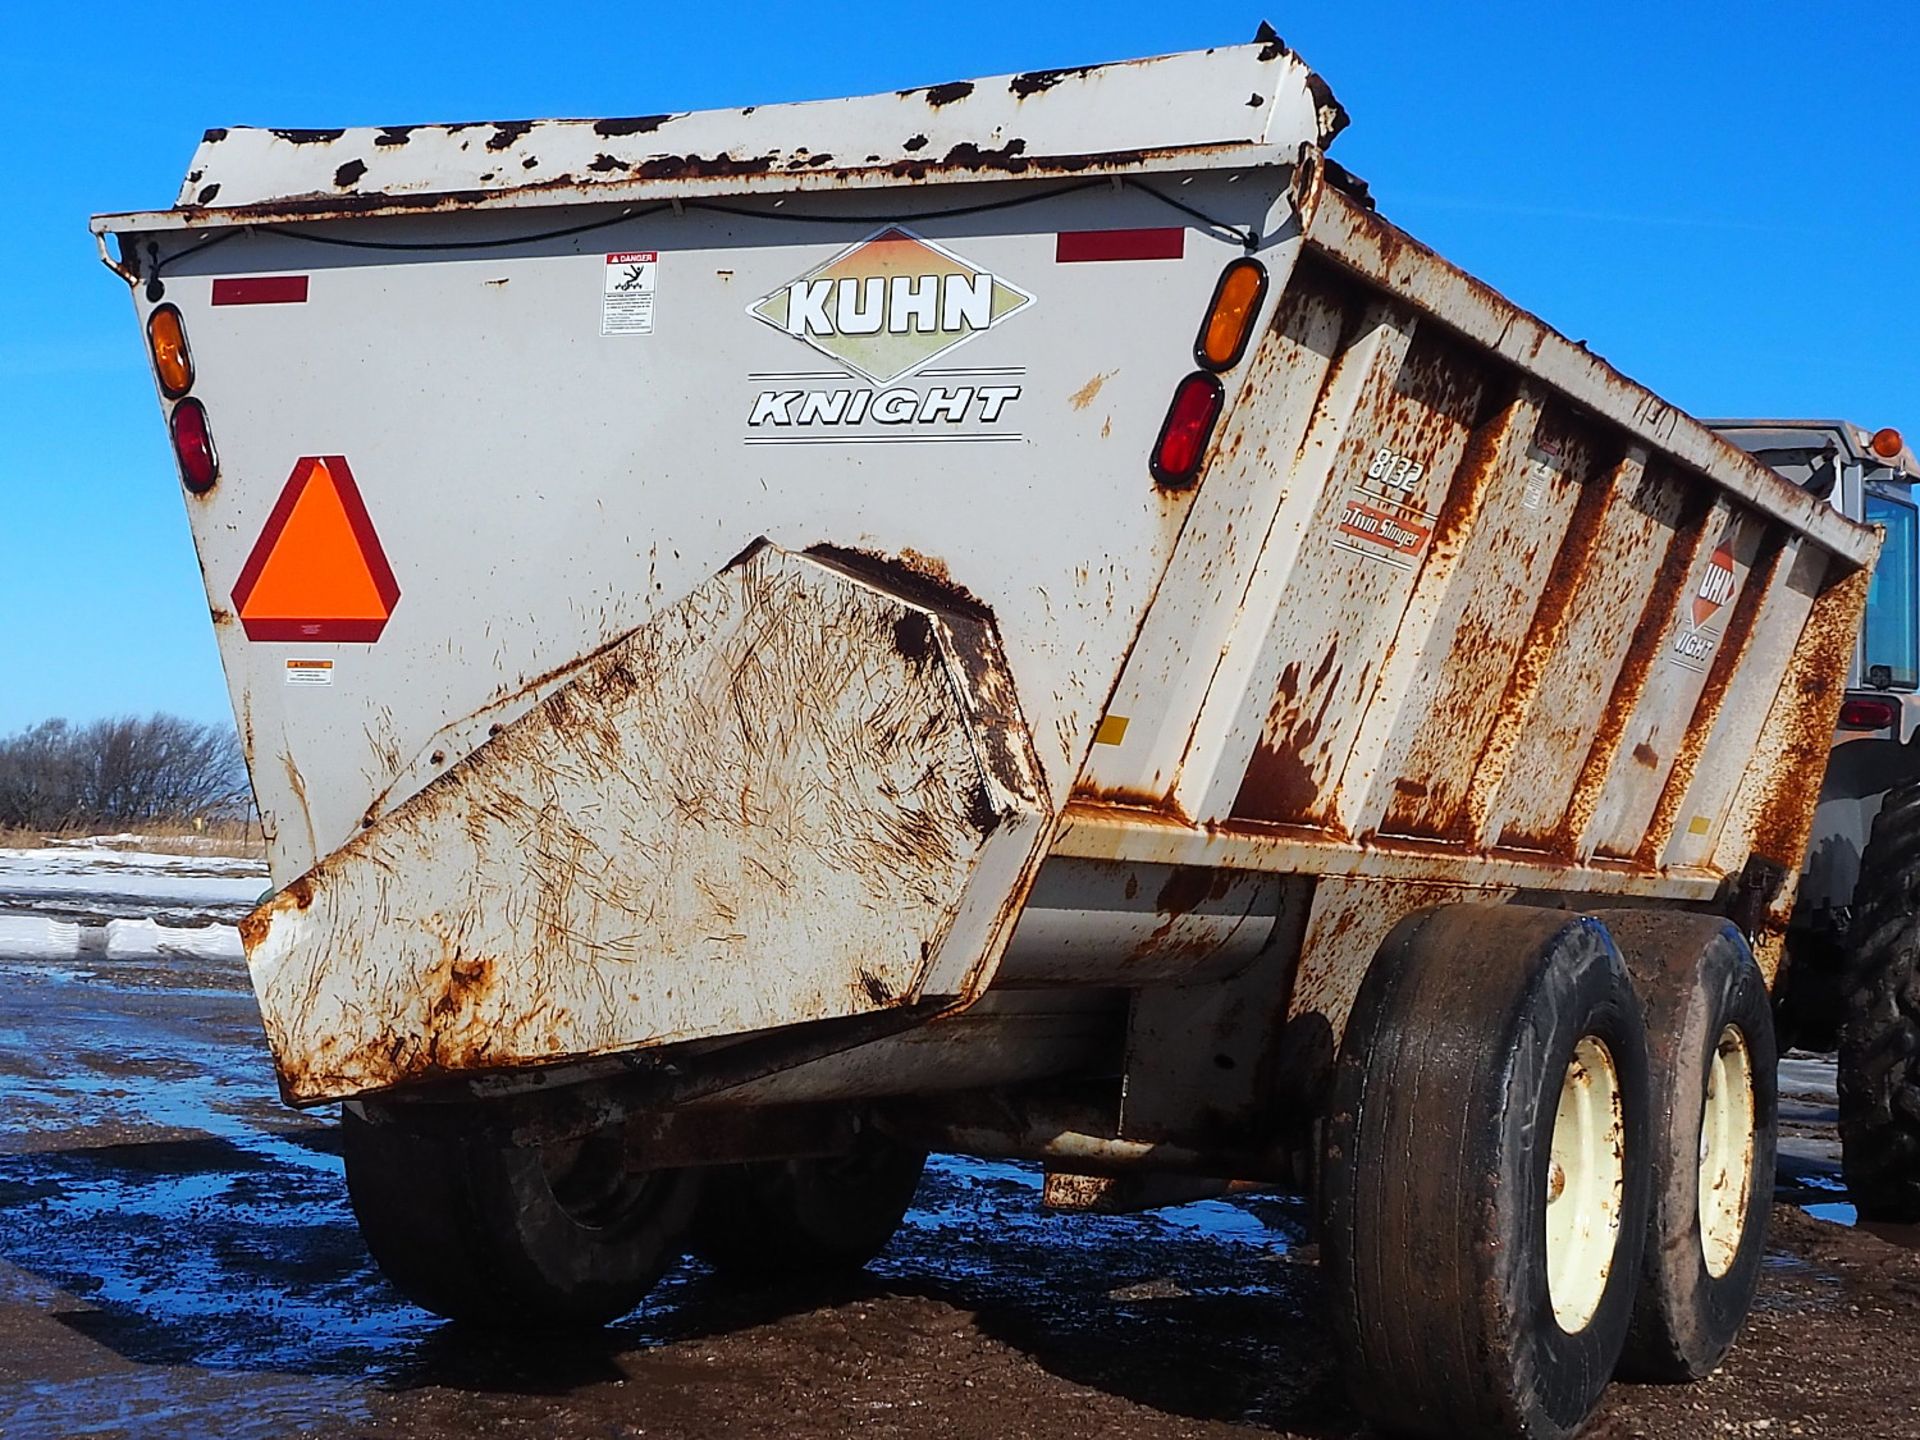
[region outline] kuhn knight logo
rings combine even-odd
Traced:
[[[886,228],[752,304],[748,313],[836,360],[876,384],[885,385],[912,372],[1032,304],[1033,296],[1002,278],[898,226]]]

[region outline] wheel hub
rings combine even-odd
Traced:
[[[1705,1268],[1714,1279],[1722,1278],[1731,1268],[1744,1238],[1751,1184],[1756,1106],[1751,1058],[1742,1032],[1730,1025],[1721,1034],[1708,1070],[1700,1135],[1698,1189],[1699,1225]]]
[[[1569,1334],[1585,1329],[1598,1311],[1612,1268],[1620,1231],[1625,1179],[1624,1130],[1620,1082],[1612,1053],[1598,1037],[1589,1035],[1579,1040],[1563,1081],[1552,1134],[1545,1199],[1548,1291],[1556,1322]]]

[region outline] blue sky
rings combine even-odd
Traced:
[[[1694,414],[1831,414],[1920,433],[1920,376],[1912,357],[1920,292],[1920,103],[1914,96],[1920,8],[1909,3],[1749,4],[1730,26],[1723,6],[1350,3],[1045,6],[737,5],[187,6],[108,13],[82,6],[10,7],[0,57],[0,125],[12,153],[0,258],[0,734],[41,718],[165,709],[209,721],[229,714],[178,486],[124,287],[98,264],[85,221],[93,211],[167,206],[203,128],[224,123],[297,127],[653,112],[829,96],[1244,41],[1264,17],[1332,84],[1355,121],[1332,153],[1370,181],[1386,215]]]

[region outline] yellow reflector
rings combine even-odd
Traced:
[[[1095,744],[1116,746],[1122,744],[1129,724],[1129,717],[1108,715],[1102,718],[1096,733]]]
[[[169,398],[177,399],[189,392],[194,380],[193,368],[180,312],[172,304],[163,304],[155,309],[149,317],[147,327],[155,371],[164,394]]]
[[[1267,273],[1260,261],[1244,256],[1230,263],[1220,277],[1195,349],[1196,361],[1206,369],[1218,372],[1232,368],[1242,357],[1267,288]]]

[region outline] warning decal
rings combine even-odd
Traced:
[[[232,590],[233,606],[250,641],[378,641],[400,595],[398,587],[344,456],[304,457],[297,462]]]
[[[1700,582],[1682,619],[1668,653],[1670,658],[1687,670],[1704,671],[1722,635],[1722,628],[1713,623],[1733,597],[1737,587],[1735,546],[1741,522],[1736,518],[1727,526],[1703,570]]]
[[[658,265],[658,251],[607,253],[605,257],[601,327],[601,336],[644,335],[653,333],[653,314]]]

